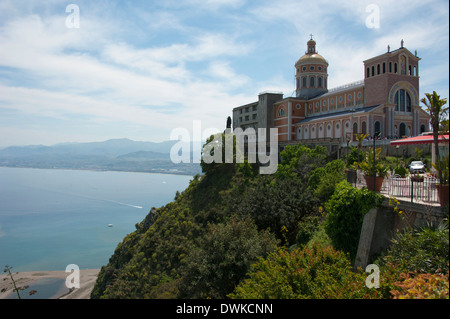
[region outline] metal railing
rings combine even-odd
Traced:
[[[432,176],[422,176],[423,180],[415,182],[413,176],[400,177],[400,175],[392,174],[388,174],[384,179],[380,193],[387,196],[405,200],[414,203],[422,203],[438,205],[439,204],[439,200],[437,192],[436,184],[439,184],[439,179]],[[357,172],[356,185],[358,187],[367,187],[362,170]]]
[[[332,88],[328,90],[328,93],[335,92],[342,90],[346,90],[346,89],[358,86],[360,86],[364,85],[364,80],[360,80],[358,81],[357,81],[349,83],[336,87]]]
[[[433,202],[438,203],[439,201],[438,197],[437,192],[436,184],[439,184],[439,179],[429,176],[421,176],[421,181],[414,181],[414,176],[402,177],[398,175],[392,175],[388,177],[387,193],[391,196],[406,198],[410,199],[411,202],[417,202],[419,201],[429,203]]]

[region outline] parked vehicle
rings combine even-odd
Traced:
[[[423,162],[421,161],[412,161],[409,166],[410,173],[424,173],[425,171],[425,166]]]

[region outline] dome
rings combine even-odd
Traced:
[[[328,63],[323,56],[319,55],[316,50],[316,42],[312,39],[312,35],[311,34],[311,38],[307,43],[307,51],[304,56],[303,56],[297,61],[295,65],[296,67],[300,64],[307,63],[322,63],[328,65]]]
[[[317,53],[308,53],[303,56],[297,61],[295,65],[297,66],[297,65],[305,63],[321,63],[328,64],[328,63],[324,57]]]

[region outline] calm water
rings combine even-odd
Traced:
[[[0,168],[0,270],[6,265],[12,266],[14,271],[63,270],[70,264],[77,264],[80,269],[99,268],[107,263],[118,243],[122,241],[123,237],[135,230],[135,224],[142,221],[152,207],[159,207],[173,200],[176,190],[182,191],[187,187],[192,177],[188,176],[123,172],[108,172],[14,168]]]

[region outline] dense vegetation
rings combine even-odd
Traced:
[[[443,277],[448,271],[448,225],[432,230],[425,228],[409,234],[402,232],[379,263],[382,270],[380,289],[368,289],[365,285],[366,272],[353,271],[352,266],[364,214],[379,202],[379,195],[364,189],[358,190],[345,181],[344,169],[346,165],[345,161],[327,159],[324,147],[310,149],[302,145],[285,147],[277,173],[272,175],[259,175],[256,164],[202,164],[204,175],[196,175],[186,190],[177,194],[174,201],[160,208],[153,208],[143,221],[136,225],[136,230],[127,236],[117,247],[108,264],[102,267],[91,298],[385,298],[397,297],[408,296],[408,292],[401,291],[401,274],[416,270],[420,273],[430,272]],[[419,265],[413,258],[403,259],[405,252],[399,247],[406,247],[411,256],[420,246],[424,254],[431,251],[434,257],[428,258],[427,267]],[[441,291],[439,296],[448,296],[448,276],[447,281],[447,294]],[[433,231],[432,243],[426,240]],[[446,278],[438,277],[439,285]]]

